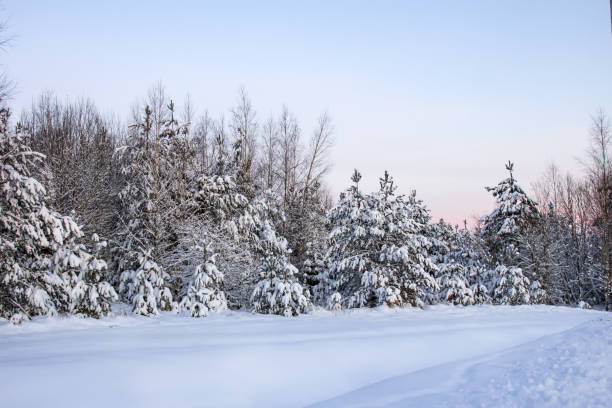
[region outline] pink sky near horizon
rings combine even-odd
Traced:
[[[443,217],[453,224],[488,213],[495,203],[485,188],[507,177],[504,162],[514,161],[518,181],[527,191],[552,161],[563,171],[581,174],[579,162],[587,146],[591,115],[600,108],[612,115],[612,37],[610,31],[610,6],[608,0],[570,1],[555,0],[479,2],[442,0],[434,2],[293,2],[261,1],[204,2],[188,0],[172,7],[167,1],[125,2],[114,0],[98,2],[4,0],[3,9],[12,43],[4,52],[2,66],[18,86],[13,106],[19,113],[44,91],[51,89],[61,98],[91,97],[103,112],[114,113],[127,120],[132,104],[160,79],[178,103],[189,93],[198,113],[228,114],[240,87],[245,86],[262,122],[286,104],[297,117],[307,139],[321,111],[328,111],[335,125],[334,165],[327,179],[335,197],[348,186],[354,167],[363,173],[363,190],[377,190],[379,177],[388,169],[402,193],[415,189],[431,211],[434,220]]]

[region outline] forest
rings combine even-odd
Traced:
[[[509,176],[488,189],[495,207],[472,227],[432,220],[426,205],[413,190],[403,194],[387,171],[380,175],[378,192],[361,191],[359,170],[347,176],[347,187],[338,198],[330,196],[325,177],[332,164],[334,128],[331,115],[323,112],[315,129],[305,133],[287,106],[266,120],[259,116],[246,90],[241,88],[227,117],[212,118],[207,112],[196,118],[188,98],[180,110],[158,82],[131,112],[127,127],[114,117],[101,114],[92,100],[63,101],[50,92],[43,93],[27,111],[12,115],[4,92],[0,117],[1,190],[0,207],[0,315],[15,324],[39,315],[73,315],[100,317],[109,314],[113,302],[127,302],[135,314],[154,316],[165,310],[200,318],[225,309],[244,309],[256,313],[295,316],[319,308],[422,307],[433,304],[543,304],[611,307],[612,297],[610,265],[610,214],[612,207],[609,147],[612,136],[608,118],[602,110],[593,116],[582,175],[564,174],[552,164],[531,187],[530,194],[515,180],[513,162],[504,163]]]

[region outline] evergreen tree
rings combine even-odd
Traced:
[[[248,198],[240,192],[238,185],[236,184],[234,176],[229,175],[201,175],[197,180],[197,190],[194,196],[193,209],[197,214],[211,218],[220,227],[226,230],[233,235],[239,235],[239,230],[238,219],[246,213],[249,202]]]
[[[136,313],[147,315],[157,315],[158,309],[171,311],[174,307],[170,285],[170,276],[161,263],[167,253],[176,243],[177,238],[175,229],[180,218],[178,211],[180,202],[176,179],[177,167],[175,151],[172,147],[173,139],[176,135],[173,114],[170,120],[157,124],[153,123],[151,110],[147,105],[143,120],[133,126],[134,131],[128,141],[128,145],[121,148],[122,171],[126,183],[119,196],[123,209],[121,217],[124,228],[119,232],[120,246],[116,248],[117,260],[117,268],[120,275],[120,292],[128,302],[132,303]],[[162,130],[154,132],[153,128]]]
[[[318,248],[310,242],[306,246],[306,250],[303,256],[304,260],[302,263],[297,276],[300,283],[312,293],[314,294],[314,288],[319,284],[319,276],[327,270],[324,253]]]
[[[118,296],[110,284],[103,279],[108,265],[105,261],[98,258],[99,248],[96,249],[96,254],[90,254],[84,244],[79,243],[75,240],[80,236],[75,233],[73,237],[66,240],[63,245],[58,246],[51,260],[51,272],[61,277],[68,291],[69,299],[68,311],[73,314],[77,314],[85,316],[98,318],[107,314],[111,311],[110,301],[118,301]],[[106,242],[99,243],[98,237],[94,234],[92,241],[100,247],[106,245]]]
[[[333,311],[340,311],[342,308],[342,297],[339,292],[334,292],[329,298],[328,300],[327,309]]]
[[[443,265],[440,271],[440,288],[442,300],[454,305],[461,305],[466,306],[475,303],[472,290],[470,288],[465,276],[464,267],[460,264],[457,263],[451,258]]]
[[[77,240],[82,236],[80,228],[72,217],[61,215],[47,208],[47,194],[44,185],[32,176],[33,170],[43,168],[43,154],[32,151],[26,142],[27,136],[19,130],[15,133],[8,130],[9,109],[0,109],[0,190],[2,194],[0,198],[0,315],[16,323],[37,315],[52,315],[71,312],[97,317],[110,311],[108,301],[115,299],[114,291],[101,281],[100,271],[104,262],[90,255]]]
[[[535,203],[516,182],[513,176],[513,163],[509,162],[505,166],[511,176],[494,187],[485,188],[496,198],[496,208],[487,216],[483,218],[482,235],[490,249],[495,263],[507,265],[517,265],[520,257],[519,246],[519,237],[540,218],[539,212]]]
[[[530,288],[531,282],[524,276],[521,268],[513,267],[507,267],[503,265],[499,265],[494,272],[498,279],[495,285],[493,294],[494,302],[498,304],[513,305],[526,304],[530,303]]]
[[[277,314],[289,317],[308,312],[312,306],[309,292],[298,283],[295,276],[297,269],[287,259],[288,252],[286,239],[277,236],[269,222],[265,221],[261,233],[261,245],[263,252],[261,261],[255,272],[258,280],[251,296],[252,310],[257,313],[270,314]]]
[[[351,178],[353,185],[345,192],[341,193],[339,203],[329,211],[328,217],[331,230],[328,237],[328,250],[326,256],[328,271],[319,277],[319,284],[316,290],[320,293],[318,297],[327,298],[337,291],[344,301],[357,291],[361,283],[361,275],[366,265],[366,254],[365,249],[366,240],[362,238],[366,232],[366,227],[364,221],[367,210],[366,198],[359,189],[358,184],[361,179],[361,175],[356,169]]]
[[[524,244],[528,235],[534,230],[541,221],[541,217],[536,204],[516,182],[513,176],[513,163],[509,162],[506,167],[511,176],[493,188],[487,188],[496,199],[497,206],[490,215],[484,218],[482,234],[492,254],[493,259],[497,265],[496,269],[492,272],[496,279],[493,296],[496,303],[511,304],[529,303],[532,299],[530,292],[537,296],[533,298],[542,301],[545,297],[540,284],[535,281],[532,283],[521,267],[521,261],[529,250]]]
[[[386,173],[380,180],[380,191],[366,196],[359,191],[358,184],[361,176],[356,170],[352,178],[354,184],[341,197],[339,204],[330,211],[329,215],[332,228],[328,238],[329,246],[327,257],[329,265],[328,282],[320,283],[340,293],[347,307],[375,306],[385,304],[392,306],[410,305],[423,306],[424,289],[437,287],[436,283],[431,274],[436,269],[427,252],[432,243],[425,234],[426,224],[422,223],[426,213],[420,201],[416,200],[414,192],[406,201],[403,196],[395,196],[395,188],[392,178]]]
[[[438,268],[436,276],[439,287],[439,293],[436,292],[428,294],[428,299],[431,303],[435,303],[439,301],[446,302],[453,304],[468,305],[475,303],[472,291],[470,287],[468,274],[469,269],[465,263],[465,254],[464,250],[461,246],[461,236],[459,232],[442,219],[436,224],[431,225],[432,237],[433,245],[430,253]]]
[[[287,259],[281,255],[269,255],[263,259],[257,270],[261,278],[255,287],[251,299],[254,312],[266,314],[277,314],[289,317],[309,312],[311,305],[308,294],[294,278],[297,269],[287,261]]]
[[[134,270],[123,271],[121,282],[119,289],[126,299],[129,299],[133,307],[133,313],[140,314],[146,316],[154,316],[159,314],[159,310],[166,311],[174,310],[175,306],[171,292],[167,284],[169,276],[151,257],[151,250],[146,250],[141,247],[136,262],[137,268]]]
[[[182,299],[181,304],[182,308],[189,311],[192,317],[206,317],[210,311],[221,311],[227,309],[227,302],[225,294],[221,288],[224,276],[217,268],[215,258],[216,254],[213,253],[209,244],[199,248],[202,252],[202,259],[205,261],[197,266],[187,289],[186,296]]]
[[[491,281],[491,273],[487,267],[490,263],[485,244],[482,239],[478,234],[473,233],[467,229],[467,222],[464,227],[457,232],[457,250],[454,255],[456,260],[464,267],[464,275],[467,280],[470,289],[472,293],[473,302],[476,304],[490,303],[491,299],[490,292],[490,288],[493,284]]]
[[[175,265],[175,275],[188,284],[192,279],[193,270],[201,263],[193,261],[200,258],[203,252],[197,249],[203,241],[214,243],[215,253],[215,264],[218,269],[223,270],[223,279],[219,284],[226,297],[228,307],[237,309],[248,304],[250,290],[244,283],[244,271],[252,269],[255,258],[250,242],[250,228],[244,228],[240,221],[244,217],[248,218],[251,202],[242,194],[232,174],[218,175],[208,175],[204,174],[197,177],[192,200],[188,209],[191,216],[184,220],[179,227],[179,245],[173,249],[171,264]]]

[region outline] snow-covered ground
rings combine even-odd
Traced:
[[[70,318],[64,319],[38,319],[18,327],[0,321],[0,406],[12,407],[300,407],[312,405],[319,407],[504,406],[605,406],[612,398],[612,315],[601,312],[559,307],[539,306],[500,307],[484,306],[464,308],[437,306],[421,310],[360,310],[337,314],[322,312],[296,318],[256,315],[243,312],[229,312],[200,319],[168,315],[157,318],[122,316],[100,320]]]

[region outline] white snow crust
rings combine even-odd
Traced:
[[[380,309],[343,312],[318,312],[293,318],[226,311],[201,319],[165,313],[156,318],[123,314],[116,308],[117,316],[100,319],[58,318],[37,318],[18,327],[0,320],[0,406],[11,407],[188,407],[349,407],[480,406],[512,407],[527,406],[604,406],[612,397],[612,319],[609,314],[594,310],[546,306],[475,306],[465,307],[435,306],[424,309]]]

